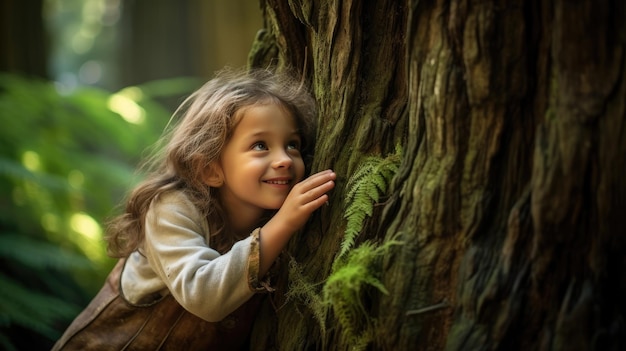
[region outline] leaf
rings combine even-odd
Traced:
[[[57,245],[51,243],[33,239],[25,235],[10,234],[4,233],[0,237],[0,258],[14,261],[31,268],[40,270],[48,268],[52,268],[60,270],[74,270],[83,269],[93,266],[92,262],[83,256],[63,249]]]
[[[340,247],[339,258],[347,253],[354,244],[363,227],[366,218],[372,216],[374,207],[381,197],[386,192],[391,180],[397,171],[402,158],[401,146],[397,145],[394,153],[389,155],[385,158],[371,156],[366,158],[348,181],[346,194],[344,217],[347,222],[345,235]]]

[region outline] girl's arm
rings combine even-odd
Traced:
[[[253,280],[258,280],[258,272],[259,260],[250,260],[255,254],[260,255],[257,233],[236,243],[229,252],[222,255],[207,245],[208,226],[205,219],[197,210],[189,199],[177,192],[160,195],[160,199],[154,201],[146,217],[145,238],[142,251],[150,267],[143,270],[153,270],[159,279],[144,279],[151,274],[144,274],[140,277],[128,276],[126,287],[133,291],[133,285],[142,285],[135,287],[141,291],[159,291],[166,287],[179,303],[190,312],[208,321],[219,321],[243,304],[256,292],[257,287],[250,284]]]
[[[297,231],[305,224],[312,212],[320,207],[328,201],[328,197],[327,192],[334,188],[334,182],[336,175],[332,170],[326,170],[315,174],[295,185],[278,212],[261,229],[260,258],[259,277],[264,276],[287,243],[293,234]]]
[[[259,235],[256,230],[250,237],[236,243],[228,253],[222,255],[207,245],[204,233],[208,233],[208,228],[203,217],[186,197],[174,192],[162,195],[160,200],[154,202],[146,218],[144,253],[151,267],[160,279],[147,282],[156,286],[139,289],[156,291],[161,288],[157,283],[162,281],[179,303],[192,313],[208,321],[219,321],[249,299],[256,292],[250,283],[253,278],[259,279],[264,276],[292,235],[303,226],[311,213],[327,201],[328,197],[325,193],[334,187],[335,174],[331,171],[324,171],[310,177],[294,186],[281,208],[271,220],[262,228]],[[252,258],[256,251],[260,257],[257,262]]]

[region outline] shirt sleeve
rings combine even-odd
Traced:
[[[184,197],[168,194],[154,201],[146,216],[144,249],[148,261],[156,273],[163,281],[176,300],[188,311],[210,322],[220,321],[252,297],[255,292],[266,291],[266,285],[259,281],[259,229],[255,230],[249,237],[234,244],[230,251],[222,255],[207,245],[208,229],[205,220],[189,200]]]

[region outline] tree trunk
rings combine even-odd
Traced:
[[[285,262],[291,274],[282,276],[272,305],[268,304],[256,327],[253,342],[256,349],[309,349],[344,350],[362,347],[355,340],[365,340],[369,348],[385,350],[442,349],[596,350],[625,349],[626,281],[626,183],[622,179],[626,171],[626,7],[622,2],[564,1],[375,1],[310,2],[262,0],[267,30],[258,37],[250,57],[250,65],[294,66],[311,82],[319,107],[319,127],[314,169],[333,168],[339,177],[329,205],[317,213],[304,231],[291,242]],[[383,158],[393,153],[396,143],[402,146],[402,162],[386,194],[378,201],[351,250],[366,240],[403,243],[389,246],[383,260],[372,266],[388,291],[372,288],[357,293],[366,321],[353,318],[353,329],[347,328],[334,308],[321,315],[312,307],[317,298],[322,300],[347,228],[344,201],[351,197],[349,179],[371,155]],[[306,278],[318,295],[294,294],[294,284]],[[374,331],[367,339],[345,337],[356,330],[357,337]]]
[[[32,77],[48,78],[49,74],[47,69],[48,49],[48,41],[45,33],[42,15],[42,0],[21,1],[11,0],[0,0],[0,7],[0,60],[0,71],[21,74]]]
[[[123,7],[121,26],[121,48],[118,54],[120,74],[118,88],[144,83],[151,80],[186,76],[198,76],[211,78],[215,71],[225,66],[244,67],[247,52],[262,22],[258,5],[245,0],[213,1],[183,1],[153,0],[151,1],[126,1],[122,3]],[[177,99],[174,108],[181,102]]]

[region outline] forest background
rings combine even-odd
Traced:
[[[212,1],[28,0],[3,0],[0,4],[0,158],[0,343],[1,350],[49,349],[70,322],[95,294],[115,261],[107,257],[102,234],[106,219],[115,214],[126,193],[141,176],[136,171],[140,159],[157,139],[174,109],[183,98],[224,66],[243,67],[257,31],[262,28],[262,16],[258,1]]]

